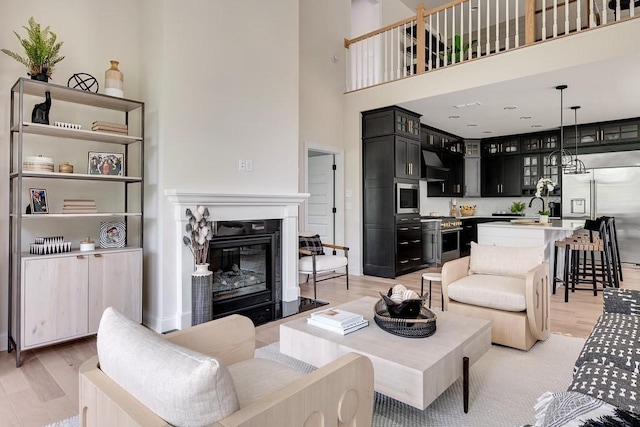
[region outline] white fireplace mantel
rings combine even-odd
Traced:
[[[241,221],[271,219],[279,219],[283,222],[281,226],[282,256],[282,294],[283,302],[297,301],[299,297],[298,276],[298,218],[299,206],[308,199],[309,194],[305,193],[283,194],[237,194],[183,191],[171,189],[165,191],[165,195],[174,206],[174,215],[177,237],[175,244],[179,246],[176,269],[177,275],[176,279],[180,285],[178,291],[180,330],[191,325],[191,283],[192,261],[191,256],[185,248],[182,240],[187,219],[185,213],[186,208],[194,208],[199,205],[206,206],[210,213],[210,219],[214,221]]]

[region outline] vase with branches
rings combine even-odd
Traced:
[[[27,67],[27,73],[33,79],[47,81],[51,77],[55,65],[66,57],[58,55],[64,42],[58,42],[56,34],[51,31],[49,26],[44,28],[31,17],[28,22],[28,26],[22,26],[27,32],[27,38],[22,38],[17,32],[13,31],[25,51],[25,57],[7,49],[1,49],[1,51]]]
[[[200,205],[193,211],[187,207],[186,211],[186,215],[188,222],[185,227],[187,235],[183,236],[183,242],[190,250],[193,256],[196,265],[203,265],[207,263],[207,259],[209,246],[209,242],[213,236],[213,223],[209,219],[209,211],[207,207]]]

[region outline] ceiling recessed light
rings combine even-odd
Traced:
[[[517,106],[507,106],[502,109],[506,110],[514,110],[518,108]]]
[[[475,102],[471,102],[463,104],[454,105],[454,108],[459,109],[465,108],[472,107],[480,106],[481,104],[480,102],[476,101]]]
[[[447,118],[452,119],[457,119],[461,117],[458,115],[451,115]]]
[[[479,125],[476,124],[467,124],[468,127],[475,127]]]
[[[484,131],[481,133],[486,134],[490,134],[493,132],[491,131]]]
[[[530,116],[521,116],[520,119],[523,120],[527,120],[533,118]]]
[[[539,124],[535,124],[530,126],[533,128],[539,128],[543,126]]]

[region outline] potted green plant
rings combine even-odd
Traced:
[[[456,63],[460,62],[461,56],[464,56],[470,47],[473,47],[477,42],[477,40],[473,40],[469,43],[462,45],[462,41],[460,35],[455,35],[451,46],[448,47],[446,55],[448,64],[452,63],[454,58]],[[443,51],[439,53],[440,58],[444,58],[445,54]]]
[[[524,202],[513,201],[511,206],[510,208],[510,212],[514,214],[520,215],[525,211],[526,205]]]
[[[40,24],[31,17],[28,22],[29,26],[23,26],[27,31],[27,38],[22,38],[15,30],[14,33],[20,42],[25,51],[25,58],[5,48],[0,50],[27,67],[28,74],[34,79],[46,82],[51,76],[55,65],[66,57],[58,55],[63,42],[57,42],[57,35],[51,31],[49,27],[42,29]]]

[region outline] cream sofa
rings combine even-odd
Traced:
[[[471,256],[469,256],[445,263],[442,268],[442,288],[445,309],[454,313],[491,320],[492,342],[524,350],[530,349],[537,340],[546,340],[549,335],[549,292],[548,263],[544,263],[544,247],[505,247],[482,245],[471,242]]]
[[[165,335],[158,334],[128,319],[109,307],[103,314],[97,337],[98,355],[85,362],[80,369],[80,426],[87,426],[256,426],[371,426],[373,410],[373,367],[368,357],[350,353],[308,375],[270,360],[254,358],[255,342],[255,329],[250,319],[239,315],[233,315]]]

